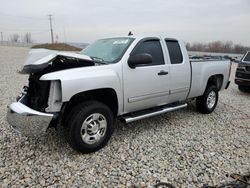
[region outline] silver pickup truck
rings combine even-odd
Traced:
[[[218,91],[228,87],[231,68],[231,61],[190,61],[184,43],[176,39],[156,36],[142,37],[129,36],[129,37],[108,38],[98,40],[79,53],[60,52],[41,49],[31,51],[29,56],[20,73],[29,75],[29,85],[25,86],[22,93],[17,97],[17,101],[9,105],[7,120],[12,127],[27,136],[38,136],[51,127],[62,125],[65,130],[65,135],[70,145],[75,149],[83,153],[87,153],[96,151],[104,146],[110,138],[114,129],[114,122],[115,118],[127,123],[160,114],[180,109],[186,107],[188,99],[196,99],[197,111],[207,114],[213,112],[218,102]]]

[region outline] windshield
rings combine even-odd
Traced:
[[[101,61],[109,63],[114,63],[118,61],[122,56],[125,52],[134,39],[132,38],[111,38],[107,39],[102,39],[98,40],[80,52],[82,54],[90,56],[93,59],[97,61]]]

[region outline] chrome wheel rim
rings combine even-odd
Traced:
[[[88,144],[94,144],[100,141],[105,135],[107,128],[107,121],[105,117],[102,114],[98,113],[93,113],[85,119],[82,125],[81,130],[81,136],[83,141]]]
[[[215,91],[211,91],[208,95],[207,101],[207,105],[209,109],[213,108],[216,102],[216,95]]]

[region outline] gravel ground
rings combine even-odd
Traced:
[[[214,113],[207,115],[197,113],[193,102],[185,109],[136,122],[126,125],[118,122],[112,138],[106,147],[93,154],[79,154],[70,148],[63,137],[60,131],[50,130],[46,136],[35,139],[26,138],[15,133],[9,126],[5,118],[7,106],[16,96],[27,81],[27,76],[17,74],[16,69],[21,66],[25,59],[29,49],[18,47],[0,47],[0,119],[0,187],[42,187],[46,186],[53,187],[130,187],[134,186],[151,187],[159,180],[168,182],[178,187],[199,187],[205,184],[213,185],[229,181],[225,174],[236,173],[245,173],[250,172],[250,94],[239,92],[236,85],[232,83],[228,90],[221,91],[218,105]],[[235,65],[232,72],[234,76]]]

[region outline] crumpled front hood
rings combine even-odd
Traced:
[[[58,70],[63,70],[63,69],[79,67],[86,66],[93,66],[94,64],[93,60],[89,56],[72,52],[63,52],[51,50],[43,49],[34,49],[29,52],[29,55],[22,68],[20,72],[20,73],[25,74],[35,73],[40,72],[46,69],[46,71],[50,67],[50,72]]]

